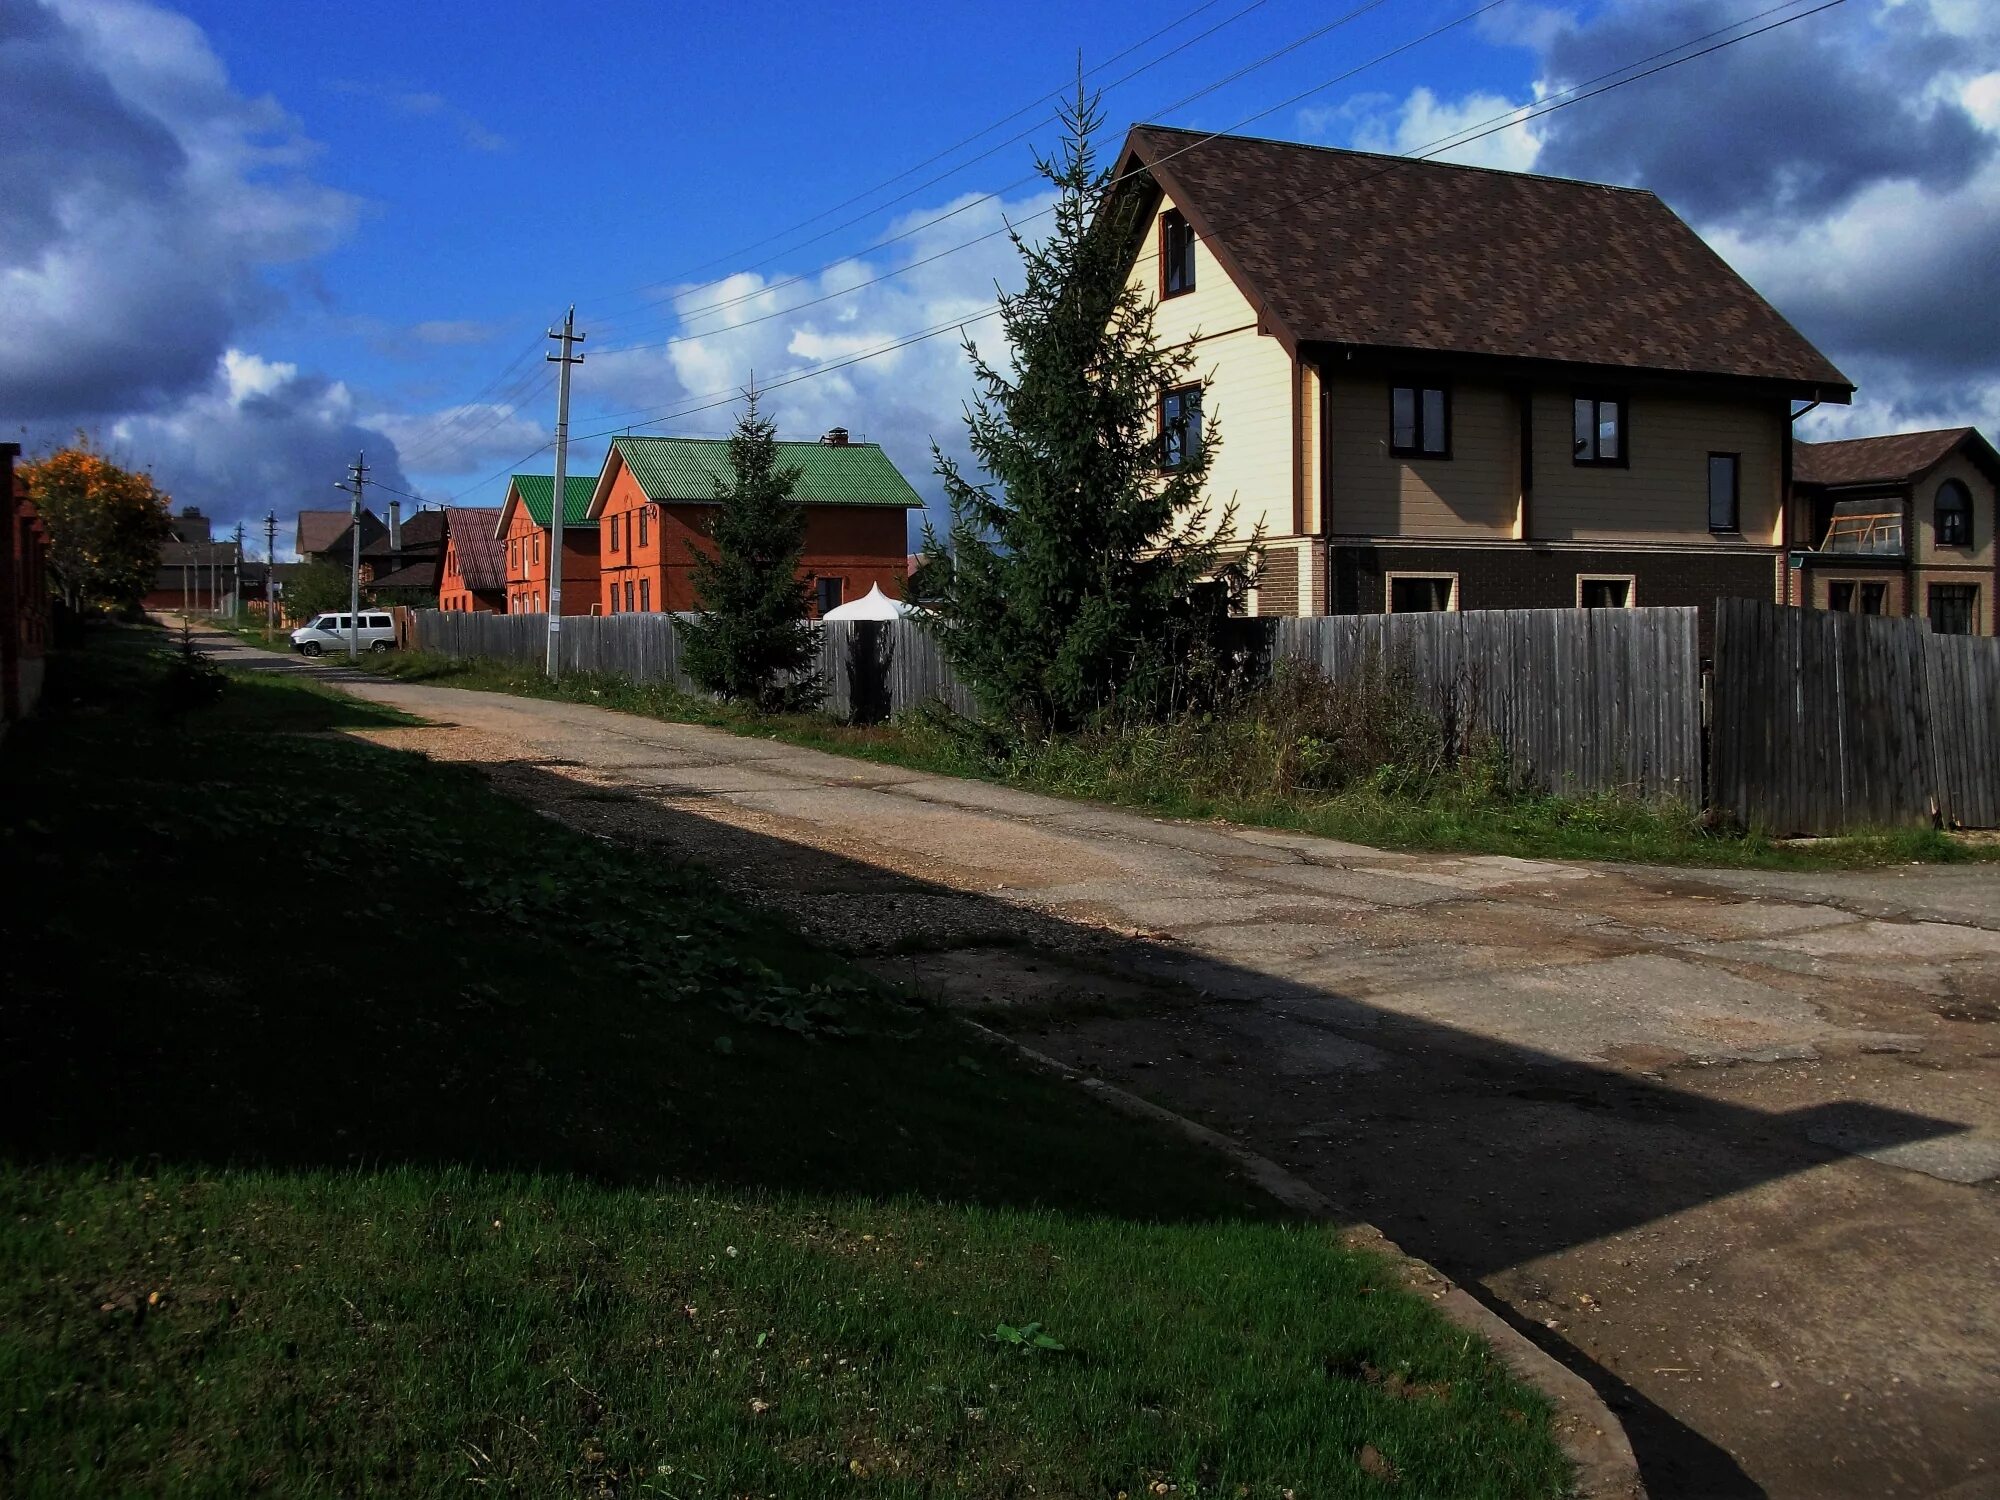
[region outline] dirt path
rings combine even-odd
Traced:
[[[1410,856],[1259,830],[1182,824],[575,706],[362,679],[353,690],[431,718],[436,726],[373,736],[448,759],[483,762],[499,783],[572,823],[703,861],[823,939],[1069,1061],[1244,1139],[1466,1283],[1602,1390],[1626,1422],[1654,1496],[2000,1496],[2000,928],[2000,865],[1805,876],[1638,870],[1484,857]],[[241,665],[284,665],[242,649]]]

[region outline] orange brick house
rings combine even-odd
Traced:
[[[552,475],[514,474],[493,534],[504,546],[506,613],[545,613],[548,608],[550,542],[553,517],[551,502],[555,487]],[[595,481],[586,475],[567,477],[563,518],[565,531],[562,576],[562,612],[565,616],[594,614],[599,601],[599,530],[588,512]]]
[[[507,612],[506,544],[496,535],[500,512],[497,508],[444,507],[445,547],[439,579],[439,608],[447,612]]]
[[[691,578],[696,548],[706,551],[718,484],[731,482],[726,439],[643,437],[616,438],[595,483],[588,514],[599,528],[605,612],[684,611],[700,607]],[[844,429],[835,429],[818,442],[779,442],[779,464],[800,471],[793,496],[806,510],[806,535],[801,574],[814,582],[812,605],[816,614],[863,595],[878,584],[891,597],[901,597],[906,576],[907,512],[923,502],[878,445],[850,441]]]

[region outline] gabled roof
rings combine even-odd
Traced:
[[[441,554],[424,557],[402,567],[373,577],[369,586],[375,588],[414,588],[433,589],[437,587],[441,568]]]
[[[499,513],[495,534],[511,523],[511,510],[517,502],[525,506],[533,523],[546,529],[552,525],[551,501],[554,491],[553,474],[516,474],[511,476],[508,493]],[[564,527],[584,525],[590,523],[590,500],[597,481],[590,475],[565,475]]]
[[[440,512],[450,542],[456,550],[460,573],[468,589],[475,591],[499,590],[505,588],[505,545],[496,535],[500,508],[444,507]]]
[[[1142,168],[1171,197],[1282,342],[1578,364],[1653,373],[1716,375],[1775,382],[1831,400],[1847,400],[1853,385],[1656,196],[1646,191],[1369,153],[1142,125],[1129,134],[1120,174]]]
[[[615,438],[596,483],[590,514],[600,515],[619,465],[627,468],[650,500],[679,503],[714,503],[719,486],[733,483],[727,439],[641,436]],[[923,502],[878,444],[854,442],[835,444],[812,441],[784,441],[777,444],[779,466],[799,470],[792,497],[801,504],[891,506],[907,509],[921,508]]]
[[[445,530],[441,509],[436,508],[421,509],[401,522],[401,551],[407,553],[442,548]],[[392,551],[386,528],[382,535],[364,543],[364,555],[384,554]]]
[[[350,521],[350,508],[344,507],[337,509],[309,509],[298,511],[294,550],[303,558],[326,552],[334,542],[345,535]]]
[[[1815,443],[1794,443],[1794,478],[1797,483],[1834,487],[1904,483],[1916,479],[1952,453],[1970,444],[1969,457],[1986,473],[2000,483],[2000,458],[1975,428],[1959,428],[1858,438]]]

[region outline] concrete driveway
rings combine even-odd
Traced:
[[[389,683],[218,645],[237,665],[332,672],[354,691],[435,721],[370,737],[486,768],[500,785],[579,826],[699,861],[829,943],[1082,1067],[1243,1139],[1469,1286],[1598,1386],[1625,1420],[1654,1496],[2000,1496],[2000,865],[1804,876],[1659,870],[1386,852],[1278,832],[1173,822],[576,706]]]

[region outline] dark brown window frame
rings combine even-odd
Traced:
[[[621,551],[621,527],[619,514],[613,513],[609,518],[610,546],[609,550],[615,553]]]
[[[1196,288],[1197,280],[1194,250],[1195,236],[1183,212],[1170,208],[1161,214],[1159,224],[1159,301],[1193,292]],[[1173,259],[1170,249],[1170,241],[1176,230],[1185,237],[1186,257],[1186,280],[1184,285],[1175,288],[1171,283],[1170,267]]]
[[[643,502],[635,509],[638,520],[638,530],[637,545],[642,548],[649,546],[649,519],[650,509],[649,502]]]
[[[1453,390],[1449,381],[1434,377],[1401,376],[1391,379],[1388,389],[1389,407],[1389,452],[1392,457],[1421,459],[1448,460],[1452,458],[1453,416]],[[1423,416],[1423,396],[1428,391],[1439,391],[1443,398],[1443,448],[1432,451],[1423,445],[1426,434]],[[1416,447],[1399,447],[1395,441],[1395,400],[1398,390],[1411,390],[1414,401]]]
[[[1933,502],[1933,538],[1935,546],[1969,550],[1974,547],[1973,502],[1970,488],[1957,478],[1948,478],[1938,485]],[[1948,491],[1954,491],[1963,501],[1953,512],[1963,518],[1963,537],[1955,540],[1946,540],[1944,522],[1945,514],[1944,497]]]
[[[1191,382],[1162,391],[1157,409],[1158,468],[1161,473],[1174,473],[1187,461],[1184,447],[1183,457],[1172,462],[1168,460],[1168,424],[1167,407],[1170,400],[1193,392],[1196,396],[1195,408],[1197,420],[1194,430],[1195,452],[1199,453],[1203,434],[1200,423],[1203,387],[1200,382]]]
[[[1704,468],[1704,491],[1709,510],[1708,529],[1712,535],[1741,535],[1741,502],[1742,456],[1740,451],[1715,450],[1708,453]],[[1730,499],[1730,525],[1717,527],[1714,519],[1712,486],[1714,461],[1719,458],[1731,459],[1732,489]]]
[[[1572,392],[1571,408],[1572,428],[1572,461],[1575,466],[1603,468],[1630,468],[1631,422],[1629,398],[1625,393],[1613,390],[1579,389]],[[1574,436],[1574,414],[1576,403],[1590,400],[1599,409],[1607,405],[1615,406],[1618,414],[1619,452],[1615,458],[1585,457],[1578,452]],[[1601,419],[1592,423],[1593,436],[1601,424]]]

